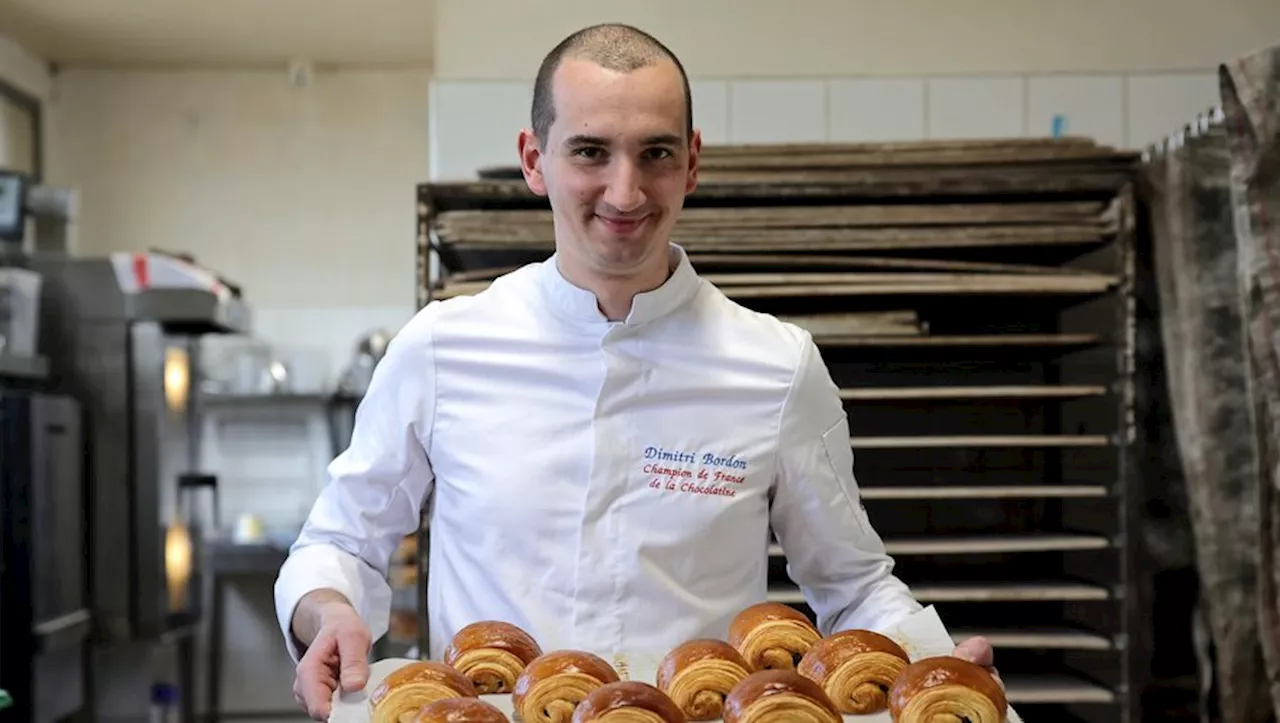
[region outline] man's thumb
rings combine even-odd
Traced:
[[[340,662],[340,681],[342,689],[346,692],[350,692],[361,689],[366,685],[368,678],[368,668],[367,659],[369,651],[369,646],[362,636],[353,632],[344,632],[337,637]]]

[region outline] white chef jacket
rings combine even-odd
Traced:
[[[790,575],[814,610],[822,633],[854,627],[878,630],[921,608],[900,580],[858,497],[849,429],[842,402],[810,335],[795,325],[746,309],[697,276],[681,247],[671,246],[673,273],[660,288],[637,296],[624,322],[606,320],[593,294],[566,281],[552,258],[504,275],[479,294],[430,303],[394,337],[360,405],[350,446],[329,466],[329,479],[279,574],[275,590],[279,623],[295,661],[299,654],[289,628],[293,610],[304,593],[330,587],[346,595],[378,639],[387,629],[391,594],[386,578],[390,557],[403,536],[417,529],[421,505],[429,509],[428,655],[438,661],[454,633],[469,622],[490,619],[506,620],[530,632],[545,650],[574,648],[606,655],[621,651],[664,651],[692,637],[726,638],[732,615],[765,597],[770,529],[784,550]]]

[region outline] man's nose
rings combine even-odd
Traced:
[[[615,208],[621,213],[628,213],[641,207],[645,201],[645,196],[642,187],[642,174],[635,164],[628,161],[619,161],[615,166],[614,171],[611,175],[604,199],[607,204]]]

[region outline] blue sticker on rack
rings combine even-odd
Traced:
[[[1066,134],[1067,122],[1067,117],[1061,114],[1054,114],[1052,121],[1052,129],[1051,131],[1052,137],[1057,138],[1061,137]]]

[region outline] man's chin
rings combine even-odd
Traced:
[[[630,238],[621,238],[614,236],[602,236],[594,238],[592,245],[600,261],[614,267],[630,269],[644,265],[646,261],[652,258],[655,252],[655,246],[659,245],[652,236],[646,235],[642,237]],[[661,244],[664,249],[666,244]]]

